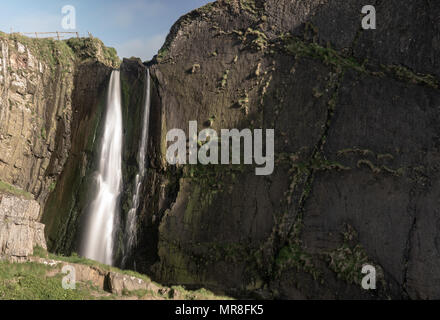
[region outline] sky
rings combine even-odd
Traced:
[[[108,46],[116,48],[120,57],[139,57],[144,61],[149,60],[156,54],[162,45],[172,25],[184,14],[213,1],[211,0],[69,0],[65,1],[55,0],[16,0],[12,1],[2,1],[0,13],[0,30],[7,33],[14,32],[41,32],[70,31],[79,32],[81,36],[87,36],[89,32],[102,40]],[[75,7],[76,25],[76,30],[62,30],[62,20],[66,14],[62,14],[62,8],[67,5]]]

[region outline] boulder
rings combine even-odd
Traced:
[[[46,243],[44,235],[44,225],[38,222],[40,207],[38,203],[34,200],[28,200],[10,195],[0,195],[0,256],[15,261],[19,261],[26,260],[33,252],[34,247],[38,246],[46,249]]]

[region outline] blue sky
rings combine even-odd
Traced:
[[[63,6],[68,5],[74,6],[76,10],[76,30],[84,37],[89,31],[96,37],[102,39],[107,46],[115,47],[120,57],[128,57],[135,56],[140,57],[144,60],[149,60],[157,53],[164,41],[172,25],[182,15],[213,0],[69,0],[65,1],[55,0],[15,0],[13,1],[2,1],[0,13],[0,31],[8,33],[12,30],[16,32],[43,32],[62,31],[61,23],[63,16],[61,11]]]

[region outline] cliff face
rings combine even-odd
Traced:
[[[145,230],[154,229],[153,235],[141,234],[141,247],[157,248],[148,260],[139,255],[143,270],[150,268],[161,282],[203,286],[235,295],[282,298],[439,298],[440,260],[438,199],[440,188],[438,164],[440,159],[439,93],[440,5],[431,1],[414,1],[404,7],[397,1],[376,2],[378,30],[362,30],[361,25],[363,1],[224,0],[210,4],[183,17],[174,25],[164,46],[150,66],[154,85],[150,138],[151,170],[147,183],[149,203],[141,215]],[[209,122],[216,131],[225,128],[275,128],[275,172],[269,177],[257,177],[250,166],[184,166],[177,169],[165,164],[166,132],[174,127],[188,131],[189,120],[197,120],[200,125]],[[378,276],[378,291],[366,291],[361,288],[361,270],[364,263],[375,265]]]
[[[71,130],[74,113],[78,112],[72,104],[74,84],[82,65],[95,61],[107,66],[117,66],[117,57],[97,39],[73,39],[66,41],[56,41],[45,39],[32,39],[15,34],[13,35],[0,34],[0,180],[24,190],[34,195],[43,206],[49,195],[54,189],[58,178],[66,162],[71,146]]]
[[[19,187],[33,194],[42,204],[46,199],[64,165],[70,145],[69,136],[70,123],[72,115],[71,98],[74,57],[73,53],[66,50],[67,46],[61,43],[32,42],[23,37],[14,38],[0,35],[0,45],[1,49],[0,66],[0,180]]]
[[[65,41],[55,41],[47,39],[32,39],[15,34],[11,35],[0,34],[0,45],[1,49],[0,64],[0,173],[1,191],[37,199],[42,208],[39,216],[47,226],[46,230],[51,250],[70,247],[79,223],[71,214],[80,196],[80,183],[85,176],[90,156],[94,149],[95,137],[104,103],[102,99],[104,95],[111,70],[120,64],[114,50],[105,47],[99,39],[72,39]]]
[[[440,298],[440,260],[439,171],[440,149],[439,102],[440,5],[431,1],[415,0],[403,7],[398,0],[376,1],[378,31],[361,29],[363,1],[321,0],[224,0],[207,5],[181,18],[173,27],[162,50],[148,65],[152,78],[147,171],[140,208],[136,247],[126,266],[152,275],[163,283],[207,288],[236,297],[279,298],[357,298],[374,299],[397,298]],[[0,254],[20,258],[29,254],[34,245],[44,246],[41,221],[45,224],[49,250],[67,255],[77,249],[83,216],[94,190],[93,181],[110,72],[120,65],[121,72],[124,131],[123,169],[124,179],[116,258],[122,261],[125,218],[130,208],[145,101],[146,67],[134,58],[120,64],[114,52],[96,39],[73,39],[66,41],[34,40],[16,35],[0,35],[0,192],[16,196],[0,196]],[[167,131],[176,127],[187,131],[189,120],[198,121],[199,129],[250,128],[275,129],[275,172],[269,176],[256,176],[252,165],[206,166],[199,165],[169,166],[165,160]],[[365,291],[360,287],[362,265],[373,264],[378,272],[377,291]]]
[[[88,208],[96,189],[94,178],[99,159],[100,136],[102,136],[109,78],[112,68],[102,63],[86,61],[78,65],[72,95],[72,104],[75,111],[72,123],[72,146],[68,159],[54,191],[50,196],[46,204],[42,222],[46,224],[49,248],[53,251],[69,255],[79,249],[81,232],[84,222],[84,214]],[[137,172],[137,155],[142,127],[142,116],[144,109],[144,105],[146,77],[146,67],[137,60],[124,59],[120,66],[121,76],[123,119],[123,165],[124,191],[121,197],[121,213],[117,228],[118,232],[115,256],[118,265],[123,253],[124,227],[127,213],[131,207],[132,191],[134,178]]]

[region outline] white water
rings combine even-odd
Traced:
[[[90,207],[83,241],[81,255],[108,265],[113,265],[113,244],[115,220],[118,212],[118,200],[122,184],[122,122],[121,99],[120,74],[117,70],[112,72],[108,91],[107,102],[107,113],[105,117],[104,132],[102,140],[97,178],[97,184],[98,188],[96,196]]]
[[[125,234],[126,234],[125,253],[124,262],[136,242],[137,226],[137,212],[139,207],[141,187],[145,176],[146,168],[145,164],[146,162],[146,154],[148,139],[149,116],[150,112],[150,74],[148,69],[147,74],[147,78],[145,102],[143,118],[142,132],[137,159],[139,169],[135,179],[134,189],[132,203],[132,208],[129,210],[127,218]]]

